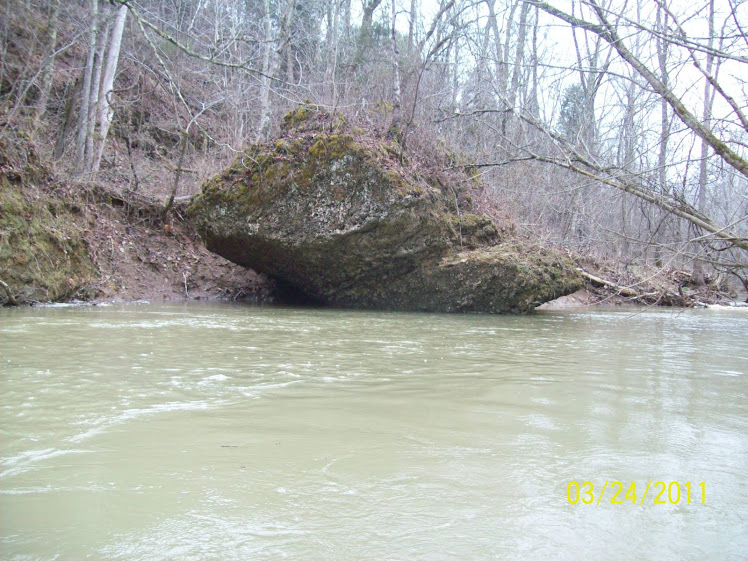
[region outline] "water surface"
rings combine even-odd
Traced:
[[[382,313],[212,305],[173,305],[0,310],[0,552],[4,559],[252,560],[257,559],[350,560],[746,559],[748,533],[748,314],[728,311],[607,311],[544,313],[529,317]],[[636,482],[639,499],[648,481],[693,482],[691,503],[654,505],[652,495],[642,504],[610,504],[610,492],[597,504],[570,504],[566,492],[570,481],[595,483],[595,501],[605,481]],[[705,482],[705,505],[696,485]]]

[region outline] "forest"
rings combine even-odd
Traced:
[[[512,221],[519,235],[604,265],[619,285],[664,275],[688,287],[706,287],[718,293],[748,288],[748,3],[744,0],[701,0],[687,4],[666,0],[200,0],[5,0],[0,7],[0,130],[5,148],[12,138],[29,143],[61,182],[76,188],[102,184],[111,191],[154,201],[167,216],[177,202],[198,193],[202,184],[230,165],[237,153],[250,144],[275,138],[283,116],[303,102],[339,114],[399,143],[401,160],[434,143],[461,154],[450,164],[476,170],[486,185],[489,201]]]
[[[748,0],[0,0],[0,560],[372,561],[748,560]]]

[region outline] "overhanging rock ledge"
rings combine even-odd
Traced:
[[[344,119],[303,105],[285,117],[282,135],[275,142],[253,145],[239,155],[231,167],[207,182],[191,202],[188,214],[202,235],[208,249],[232,261],[271,276],[290,291],[321,304],[336,307],[445,312],[526,313],[541,303],[574,292],[583,284],[569,257],[514,236],[512,226],[498,221],[484,203],[484,186],[469,167],[452,172],[455,156],[435,150],[426,157],[412,154],[406,164],[401,163],[398,146],[347,124]]]

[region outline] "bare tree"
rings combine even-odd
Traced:
[[[42,70],[40,91],[34,114],[32,126],[32,131],[35,131],[39,124],[39,121],[46,111],[52,85],[55,60],[58,25],[59,9],[60,7],[59,0],[50,0],[48,11],[47,27],[45,44],[45,49],[47,56],[44,61]]]
[[[86,61],[83,72],[83,82],[76,140],[76,154],[79,165],[83,165],[86,151],[86,141],[89,134],[89,109],[93,91],[96,89],[92,87],[93,81],[93,74],[98,28],[98,0],[90,0],[89,9],[90,25],[88,35],[88,49]]]
[[[709,145],[706,140],[702,138],[701,143],[697,200],[697,208],[700,213],[706,213],[706,203],[709,155]],[[709,76],[713,76],[715,57],[713,52],[715,31],[714,26],[715,13],[714,6],[714,0],[709,0],[708,13],[708,24],[709,32],[707,45],[705,73]],[[704,84],[704,92],[702,121],[706,127],[711,127],[713,105],[715,92],[711,82],[708,78]],[[698,258],[693,265],[693,277],[698,284],[704,284],[704,273],[702,263]]]
[[[112,101],[111,97],[119,58],[123,32],[128,10],[126,6],[122,5],[118,9],[112,32],[102,79],[101,83],[97,109],[98,121],[99,126],[95,158],[92,164],[91,171],[95,173],[99,169],[104,146],[111,124],[113,113]]]
[[[372,36],[373,14],[382,2],[382,0],[364,0],[363,10],[358,39],[357,49],[354,64],[359,65],[363,60],[364,52],[369,45]]]
[[[401,85],[400,56],[397,38],[396,22],[397,18],[396,0],[391,0],[391,26],[390,31],[392,54],[393,78],[392,76],[393,106],[391,122],[388,130],[388,134],[400,140],[402,139],[401,120],[401,108],[402,104]]]
[[[583,20],[538,0],[526,0],[549,14],[574,26],[591,32],[610,44],[618,53],[653,89],[659,95],[665,99],[675,113],[685,125],[701,138],[727,163],[748,178],[748,161],[729,146],[727,141],[719,137],[712,128],[700,120],[687,107],[683,100],[637,57],[630,51],[606,12],[596,0],[587,0],[597,18],[599,23]],[[740,122],[744,130],[748,133],[748,121],[739,106],[726,93],[722,96],[730,103],[736,117]]]
[[[694,277],[711,276],[715,267],[732,271],[744,266],[748,234],[745,166],[748,137],[744,73],[748,43],[738,4],[733,0],[704,0],[689,13],[668,0],[574,0],[563,5],[552,0],[306,0],[203,0],[177,1],[137,0],[85,1],[85,18],[57,0],[45,4],[10,0],[14,7],[35,13],[48,23],[24,39],[34,67],[8,64],[8,31],[21,16],[0,23],[2,99],[11,116],[33,116],[20,122],[62,131],[53,154],[61,157],[68,129],[74,129],[77,171],[98,170],[105,152],[104,138],[114,133],[126,139],[142,190],[172,200],[188,185],[191,192],[226,163],[246,143],[269,138],[278,115],[303,100],[362,119],[398,140],[403,157],[423,137],[442,137],[471,156],[495,199],[525,232],[541,236],[544,242],[615,257],[621,261],[689,267],[694,258]],[[74,43],[82,60],[55,68],[54,54]],[[142,33],[122,42],[126,12]],[[55,83],[66,83],[66,106],[52,102]],[[67,72],[65,79],[51,80],[52,72]],[[111,125],[114,106],[121,118]],[[107,176],[126,172],[114,166]]]

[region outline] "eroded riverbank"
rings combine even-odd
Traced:
[[[33,145],[19,135],[13,136],[7,134],[0,139],[0,282],[0,304],[28,304],[77,300],[89,301],[186,300],[248,300],[254,302],[273,302],[285,297],[268,278],[232,263],[206,250],[190,222],[185,220],[186,200],[180,200],[169,214],[163,214],[163,202],[134,192],[87,183],[68,184],[56,177],[36,153]],[[671,270],[653,271],[644,269],[625,272],[582,256],[573,256],[577,265],[608,284],[593,281],[586,277],[586,296],[581,304],[629,304],[693,306],[699,303],[725,303],[731,300],[722,278],[707,286],[695,287],[683,271]]]

